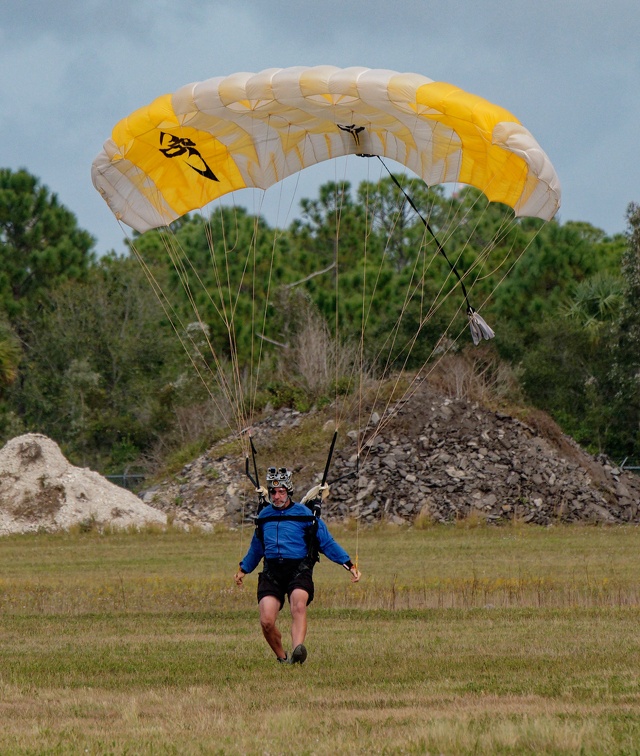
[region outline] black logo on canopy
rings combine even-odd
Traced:
[[[194,142],[189,137],[180,137],[163,132],[160,132],[160,152],[168,158],[173,158],[184,156],[186,162],[189,167],[204,177],[213,181],[220,181],[216,176],[201,155]]]

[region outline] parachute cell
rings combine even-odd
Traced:
[[[506,203],[519,215],[551,219],[560,207],[560,185],[552,164],[529,131],[509,111],[447,83],[436,82],[417,74],[372,69],[320,66],[265,70],[259,73],[239,73],[188,85],[151,103],[119,122],[92,165],[92,180],[116,217],[139,232],[163,226],[231,191],[252,187],[264,189],[294,173],[319,162],[351,154],[386,157],[404,165],[430,185],[457,182],[477,187],[492,201]]]

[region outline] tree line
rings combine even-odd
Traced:
[[[94,238],[39,180],[24,170],[0,169],[0,436],[3,441],[27,431],[43,432],[58,442],[71,461],[111,474],[129,466],[160,467],[172,456],[194,454],[225,431],[224,403],[215,402],[215,390],[198,380],[197,362],[212,359],[182,332],[194,326],[194,305],[199,313],[199,325],[219,359],[215,369],[225,372],[235,352],[243,374],[251,372],[257,348],[261,355],[261,374],[248,376],[256,383],[255,408],[288,403],[302,409],[329,400],[340,390],[340,365],[327,366],[327,345],[338,335],[346,355],[361,338],[366,320],[364,351],[367,367],[374,374],[382,357],[395,370],[415,370],[437,357],[439,343],[464,352],[475,347],[454,336],[465,317],[458,274],[498,336],[480,348],[484,360],[507,367],[515,380],[517,401],[545,410],[586,449],[616,459],[640,459],[640,319],[635,304],[640,296],[640,207],[631,203],[627,210],[628,232],[611,237],[588,223],[515,219],[511,210],[490,204],[472,188],[453,195],[402,178],[421,219],[391,178],[353,188],[346,182],[322,185],[316,197],[301,200],[299,216],[285,228],[272,228],[264,219],[239,208],[221,207],[207,220],[189,215],[175,223],[170,231],[156,229],[123,244],[124,251],[97,257]],[[310,327],[317,338],[312,347],[304,346]],[[220,312],[233,319],[233,338]]]

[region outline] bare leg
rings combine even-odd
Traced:
[[[264,596],[259,603],[260,621],[263,634],[267,642],[278,658],[285,658],[286,654],[283,647],[281,634],[276,624],[277,619],[280,609],[280,601],[274,596]]]
[[[307,603],[309,595],[304,589],[296,588],[291,592],[290,599],[290,605],[292,620],[291,632],[292,642],[292,648],[294,649],[300,644],[304,643],[307,630]]]

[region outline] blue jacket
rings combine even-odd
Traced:
[[[319,551],[332,561],[343,565],[350,561],[348,554],[333,538],[322,520],[314,517],[310,509],[300,503],[294,503],[284,509],[277,509],[270,504],[264,507],[258,516],[256,529],[246,555],[240,563],[240,568],[246,573],[252,572],[264,556],[267,560],[278,559],[304,559],[309,552],[309,544],[305,537],[310,529],[314,527],[314,521],[317,521],[317,540]],[[258,535],[258,528],[263,534],[262,540]]]

